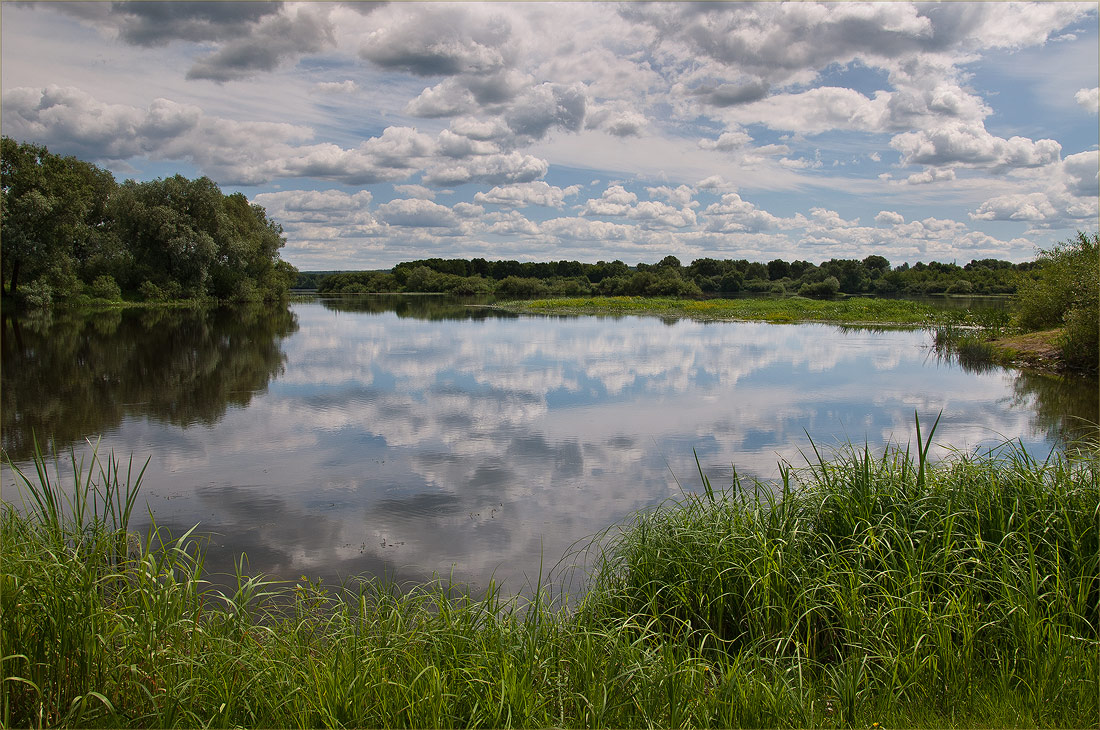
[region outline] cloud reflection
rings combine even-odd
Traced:
[[[1044,454],[1048,435],[1019,394],[1014,375],[1000,369],[975,374],[928,356],[926,332],[841,329],[833,326],[663,321],[653,318],[414,318],[390,313],[334,311],[317,303],[296,303],[297,333],[283,341],[284,372],[246,406],[199,430],[151,420],[126,420],[108,440],[118,453],[152,454],[147,495],[158,522],[184,530],[199,521],[212,534],[212,563],[226,569],[232,555],[247,551],[253,569],[293,580],[305,572],[332,581],[361,573],[421,580],[436,574],[483,588],[493,576],[515,591],[554,564],[573,544],[641,509],[699,486],[692,449],[715,484],[728,483],[734,464],[741,476],[775,477],[779,459],[800,464],[810,449],[807,433],[825,447],[849,440],[879,450],[886,443],[912,440],[914,410],[930,423],[942,410],[937,442],[970,449],[1011,437]]]

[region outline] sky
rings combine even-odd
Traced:
[[[0,128],[4,135],[97,163],[121,180],[208,175],[227,193],[240,191],[282,225],[287,241],[281,256],[302,270],[378,269],[427,257],[647,262],[674,255],[685,265],[698,258],[820,261],[883,254],[892,264],[994,258],[1020,262],[1076,233],[1098,229],[1098,16],[1096,3],[515,3],[15,2],[0,3]]]

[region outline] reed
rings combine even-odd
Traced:
[[[778,481],[714,488],[702,473],[704,491],[641,514],[595,538],[588,548],[598,557],[591,589],[567,609],[540,583],[526,596],[504,600],[494,588],[478,600],[442,579],[409,590],[386,580],[366,579],[332,587],[304,579],[293,585],[248,575],[242,559],[232,587],[218,590],[204,580],[202,552],[192,532],[173,538],[154,525],[137,550],[118,553],[120,522],[55,520],[54,514],[76,514],[75,500],[105,493],[102,481],[119,470],[75,471],[66,493],[51,475],[49,498],[41,476],[24,481],[47,508],[4,512],[0,521],[2,665],[0,705],[3,726],[163,727],[724,726],[1084,726],[1095,725],[1100,691],[1100,464],[1094,451],[1036,459],[1015,446],[930,460],[935,425],[911,447],[892,446],[877,454],[853,445],[823,456],[816,450],[801,468],[782,464]],[[140,484],[118,479],[124,505]]]

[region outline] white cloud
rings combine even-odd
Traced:
[[[1085,110],[1095,115],[1100,111],[1100,88],[1094,87],[1090,89],[1084,88],[1077,91],[1074,98],[1077,103]]]
[[[975,220],[1004,220],[1027,221],[1042,221],[1054,216],[1056,212],[1044,193],[1025,194],[998,196],[987,201],[981,205],[976,213],[971,214],[971,218]]]
[[[742,199],[738,193],[727,193],[722,196],[721,202],[712,204],[705,209],[707,225],[706,230],[717,232],[757,232],[779,228],[783,221],[775,216]]]
[[[422,185],[412,184],[394,185],[395,192],[408,198],[420,198],[430,200],[434,200],[436,195],[435,191]]]
[[[904,217],[900,214],[896,212],[883,210],[879,212],[875,217],[875,221],[878,223],[888,225],[896,225],[904,222]]]
[[[717,140],[701,139],[698,143],[700,149],[728,151],[739,149],[750,143],[753,137],[742,131],[738,130],[736,131],[724,132]]]
[[[498,184],[528,182],[544,177],[549,166],[546,160],[516,152],[505,154],[493,154],[450,163],[438,164],[428,169],[423,180],[432,185],[443,186],[470,183]]]
[[[378,219],[390,225],[407,227],[444,228],[455,227],[458,222],[451,209],[428,200],[420,199],[396,199],[378,206],[376,213]]]
[[[1058,161],[1062,146],[1054,140],[1046,139],[1034,141],[1017,135],[1007,140],[990,134],[983,126],[964,123],[952,123],[933,129],[896,135],[891,141],[891,146],[902,153],[902,165],[920,164],[934,166],[961,164],[978,167],[1008,169],[1022,167],[1037,167]]]
[[[475,202],[483,204],[491,204],[512,207],[523,207],[529,205],[537,205],[555,208],[562,208],[566,197],[577,195],[581,190],[580,186],[575,185],[564,188],[549,185],[542,181],[494,187],[486,193],[479,192],[474,195]]]
[[[318,82],[314,87],[318,92],[326,94],[354,94],[360,90],[360,86],[353,80],[346,80],[338,82]]]
[[[623,216],[630,212],[634,203],[638,200],[637,196],[620,185],[612,185],[605,190],[599,199],[588,199],[582,214],[604,216]]]
[[[696,191],[692,188],[686,185],[681,185],[674,189],[668,186],[651,187],[646,189],[651,197],[660,197],[681,208],[686,207],[694,208],[700,205],[694,198]]]
[[[956,172],[952,169],[946,169],[930,168],[921,172],[910,175],[905,180],[906,184],[913,185],[917,185],[928,184],[938,182],[952,181],[956,179]]]

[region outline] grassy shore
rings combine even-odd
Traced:
[[[1100,708],[1100,463],[1094,450],[1054,455],[1040,462],[1014,447],[928,462],[931,433],[877,455],[852,446],[798,469],[785,469],[776,484],[738,484],[716,491],[703,476],[703,492],[640,514],[595,539],[589,549],[598,566],[590,591],[569,610],[551,604],[544,590],[510,602],[456,596],[442,583],[407,591],[370,579],[333,590],[307,581],[283,586],[240,574],[234,589],[217,592],[204,582],[202,555],[188,535],[171,538],[155,530],[138,547],[125,528],[139,485],[135,472],[110,460],[73,466],[65,485],[47,470],[27,477],[32,507],[20,516],[8,508],[0,522],[3,670],[0,682],[0,719],[4,726],[197,727],[508,727],[772,727],[1094,727]]]
[[[930,305],[906,300],[857,297],[824,300],[801,297],[768,298],[716,299],[699,300],[657,297],[589,297],[543,299],[502,303],[495,305],[514,312],[555,314],[648,315],[677,316],[711,320],[751,320],[771,322],[821,322],[850,324],[903,325],[928,325],[940,310]]]

